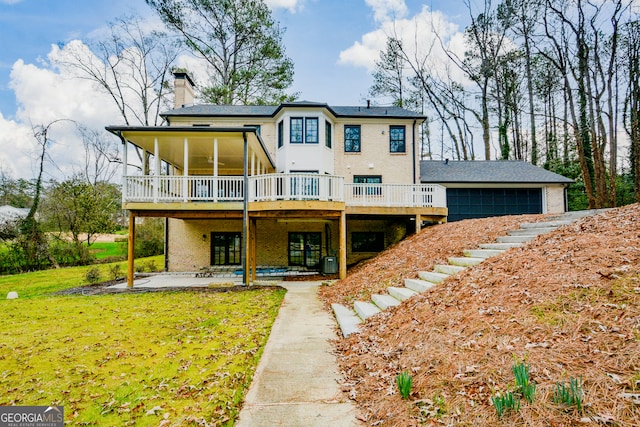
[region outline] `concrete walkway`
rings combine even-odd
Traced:
[[[357,420],[355,406],[341,391],[337,381],[339,377],[336,360],[328,340],[337,338],[334,319],[322,306],[316,293],[321,282],[285,282],[280,284],[288,291],[282,304],[241,411],[237,427],[252,427],[283,426],[292,427],[359,426],[364,425]]]

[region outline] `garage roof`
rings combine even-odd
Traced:
[[[573,180],[523,161],[512,161],[501,160],[493,161],[420,161],[420,177],[422,183],[471,183],[475,184],[486,183],[494,184],[498,183],[547,184],[569,184],[574,182]]]

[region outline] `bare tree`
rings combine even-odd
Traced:
[[[629,156],[631,173],[634,184],[634,198],[636,202],[640,202],[640,21],[636,20],[625,25],[624,34],[622,44],[623,56],[626,60],[628,86],[625,94],[623,120],[625,130],[630,140]]]
[[[110,140],[106,138],[104,132],[94,130],[90,129],[85,126],[78,125],[78,133],[81,135],[84,152],[84,162],[81,169],[75,173],[80,176],[89,184],[95,185],[99,182],[110,182],[114,176],[116,172],[115,166],[120,164],[121,160],[118,155],[120,153]]]
[[[160,112],[171,107],[169,97],[172,93],[170,82],[172,68],[180,52],[179,43],[174,36],[156,30],[148,31],[141,18],[134,16],[125,16],[109,24],[109,32],[107,36],[90,44],[90,53],[81,46],[69,46],[66,50],[69,56],[63,62],[79,71],[79,77],[94,82],[110,97],[117,108],[124,123],[130,125],[158,126],[161,122]],[[139,159],[143,166],[143,173],[149,173],[149,154],[136,149]]]

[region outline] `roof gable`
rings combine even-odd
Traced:
[[[573,183],[573,180],[523,161],[509,161],[502,160],[498,161],[420,161],[420,178],[423,183],[510,183],[546,184],[555,183],[566,184]]]

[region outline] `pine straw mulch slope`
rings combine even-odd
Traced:
[[[337,302],[349,305],[356,300],[369,300],[372,294],[383,292],[390,286],[404,286],[404,278],[418,278],[418,271],[431,271],[436,264],[446,264],[449,257],[462,255],[462,250],[473,248],[480,244],[494,241],[496,237],[506,235],[508,230],[516,229],[524,222],[538,222],[546,220],[550,216],[538,215],[523,215],[519,216],[498,217],[490,219],[477,219],[439,225],[427,228],[381,253],[375,258],[362,262],[350,270],[347,278],[343,279],[334,286],[321,288],[321,294],[325,300],[331,303]]]
[[[524,248],[513,249],[449,279],[439,286],[371,319],[361,327],[362,332],[336,342],[339,362],[344,376],[344,389],[357,403],[367,424],[391,426],[436,425],[484,426],[503,425],[549,426],[594,425],[640,426],[640,403],[620,395],[640,392],[640,205],[631,205],[586,218],[533,241]],[[416,265],[430,266],[446,254],[435,247],[444,245],[453,248],[456,240],[476,241],[476,234],[485,234],[498,223],[505,225],[510,219],[464,221],[428,230],[385,253],[352,276],[323,291],[327,302],[346,301],[353,295],[368,294],[367,288],[380,288],[378,281],[396,281],[397,272],[385,270],[381,259],[394,260],[410,257]],[[522,359],[531,366],[531,378],[537,385],[534,404],[523,403],[519,412],[508,412],[500,421],[489,399],[497,391],[514,390],[513,362]],[[555,404],[552,397],[555,384],[571,378],[583,379],[585,408],[583,413]],[[414,384],[411,399],[401,400],[395,385],[395,376],[403,370],[412,372]],[[410,267],[408,262],[400,264],[403,271],[412,272],[421,269]],[[412,244],[425,248],[422,256],[412,249]],[[446,228],[448,233],[441,234],[438,228]]]

